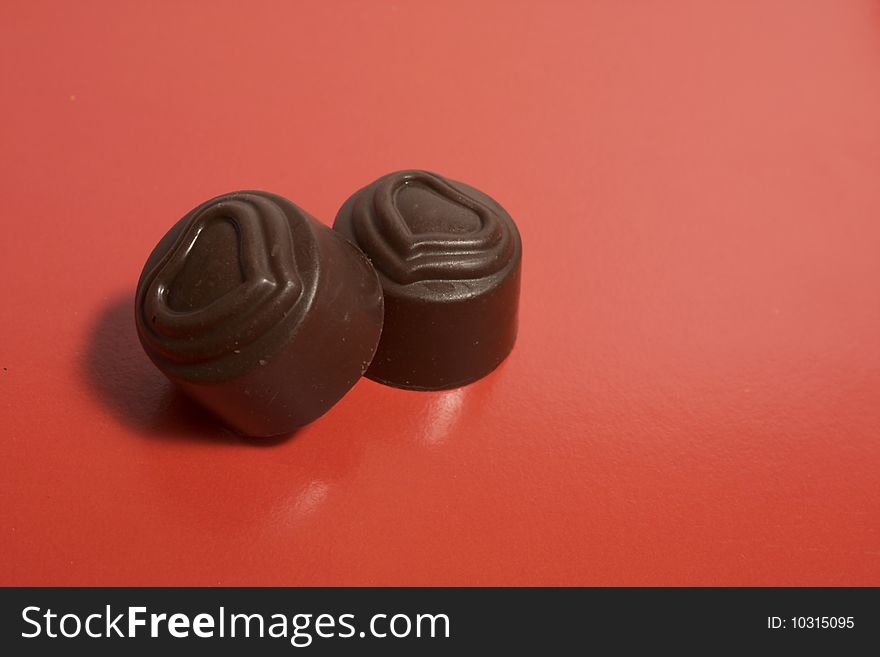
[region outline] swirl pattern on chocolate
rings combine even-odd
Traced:
[[[401,171],[384,177],[357,195],[352,208],[352,229],[357,242],[379,271],[393,281],[402,285],[431,280],[472,280],[490,276],[507,266],[514,252],[513,222],[503,211],[469,194],[441,176],[424,171]],[[476,216],[479,226],[456,231],[444,228],[417,232],[411,228],[398,203],[398,195],[409,185],[417,185]]]
[[[240,192],[219,197],[207,202],[188,215],[177,237],[151,270],[146,272],[139,288],[138,308],[142,339],[158,356],[182,365],[210,361],[244,348],[277,326],[282,319],[288,316],[303,296],[303,283],[295,260],[290,213],[301,212],[296,206],[272,195],[255,192]],[[203,303],[189,304],[174,303],[175,285],[200,242],[209,231],[216,231],[225,222],[222,244],[226,251],[234,253],[237,263],[215,261],[212,249],[207,249],[209,260],[199,267],[223,269],[224,276],[237,266],[241,281],[227,290],[220,289],[216,297],[202,298]],[[230,225],[235,235],[229,238]],[[190,281],[183,287],[194,287]]]

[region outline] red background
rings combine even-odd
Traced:
[[[2,242],[0,264],[0,584],[880,584],[880,2],[612,2],[587,3],[228,3],[4,2],[0,9]],[[498,372],[467,388],[436,394],[399,391],[364,380],[332,411],[288,440],[254,445],[227,434],[172,389],[141,352],[133,328],[133,289],[147,254],[173,221],[207,197],[244,187],[284,194],[328,224],[347,195],[383,173],[406,167],[427,168],[480,187],[498,199],[517,220],[525,243],[520,342]]]

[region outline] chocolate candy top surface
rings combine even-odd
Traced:
[[[187,370],[201,379],[224,378],[268,358],[303,316],[314,293],[317,275],[315,237],[307,215],[287,200],[267,192],[245,191],[222,196],[200,205],[166,235],[147,262],[138,290],[138,322],[143,343],[169,367],[181,373]],[[214,367],[193,369],[210,362]],[[259,341],[259,349],[250,348]]]
[[[516,229],[509,217],[493,200],[471,188],[426,171],[411,170],[393,173],[383,177],[356,195],[351,211],[351,223],[356,242],[370,258],[377,270],[395,285],[406,285],[427,281],[474,281],[492,276],[508,266],[516,253],[517,240]]]

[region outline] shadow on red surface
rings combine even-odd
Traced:
[[[140,434],[160,439],[205,441],[221,444],[240,444],[244,442],[258,446],[273,446],[287,441],[297,433],[270,439],[247,439],[225,429],[197,404],[188,398],[172,384],[152,365],[139,344],[135,330],[133,316],[134,300],[132,294],[125,294],[110,301],[103,309],[91,332],[80,364],[83,377],[94,397],[110,410],[115,418]]]

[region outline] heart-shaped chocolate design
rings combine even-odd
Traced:
[[[297,268],[288,212],[296,206],[283,207],[269,194],[243,192],[223,196],[203,204],[187,216],[174,243],[145,277],[141,286],[138,304],[141,314],[142,337],[157,354],[175,363],[194,363],[208,361],[244,347],[271,329],[292,310],[302,296],[303,284]]]
[[[438,175],[422,171],[402,171],[382,178],[357,196],[352,209],[352,228],[357,242],[380,272],[397,283],[404,285],[427,280],[470,280],[483,278],[498,272],[508,264],[513,252],[511,220],[492,206]],[[401,194],[417,191],[404,203]]]

